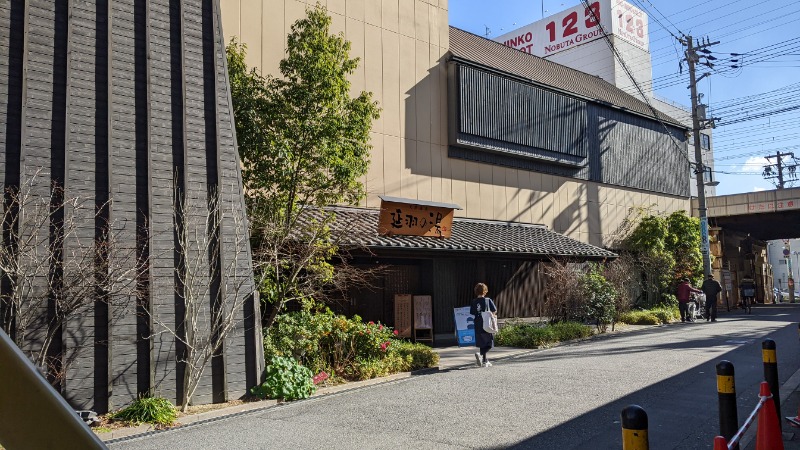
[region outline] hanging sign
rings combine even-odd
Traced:
[[[430,204],[419,204],[382,200],[380,214],[378,231],[380,235],[406,235],[449,238],[451,235],[454,209]]]
[[[474,316],[470,312],[470,307],[454,308],[454,315],[457,341],[459,346],[471,346],[475,345]]]

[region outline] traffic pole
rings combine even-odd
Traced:
[[[716,366],[719,413],[720,434],[726,441],[730,441],[738,431],[738,414],[736,402],[736,394],[734,376],[734,366],[730,361],[722,360]],[[731,450],[738,450],[738,445]]]
[[[764,368],[764,380],[768,383],[770,391],[772,394],[778,421],[778,427],[782,428],[780,405],[779,383],[776,352],[776,342],[770,339],[767,339],[762,342],[762,356]]]
[[[643,408],[637,405],[629,405],[622,410],[621,415],[623,450],[649,450],[648,431],[648,420],[647,415]]]
[[[714,443],[713,450],[728,450],[728,447],[727,442],[725,438],[721,436],[716,436],[714,439]]]

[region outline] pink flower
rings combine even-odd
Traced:
[[[379,326],[379,330],[383,330],[383,326],[381,323]]]
[[[370,325],[374,325],[374,322],[373,321],[369,321],[368,324]]]
[[[394,330],[393,333],[395,336],[398,336],[399,334],[398,330]]]
[[[318,374],[312,378],[313,384],[316,385],[323,381],[327,380],[330,376],[325,372],[323,371]]]

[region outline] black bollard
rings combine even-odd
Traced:
[[[724,437],[726,441],[730,441],[738,430],[738,415],[736,401],[736,394],[734,376],[734,366],[730,361],[722,360],[716,365],[719,413],[720,435]],[[738,450],[738,445],[733,450]]]
[[[773,397],[773,400],[777,414],[779,427],[782,427],[780,407],[779,380],[778,375],[776,351],[776,344],[772,339],[767,339],[762,342],[762,354],[764,369],[764,379],[768,384]]]
[[[621,415],[623,446],[623,450],[649,450],[648,431],[648,422],[647,415],[643,408],[637,405],[629,405],[622,410]]]

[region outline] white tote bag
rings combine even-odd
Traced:
[[[497,334],[498,330],[497,316],[490,310],[489,305],[489,300],[484,298],[485,302],[485,311],[481,312],[481,316],[483,320],[483,325],[484,331],[493,334]]]

